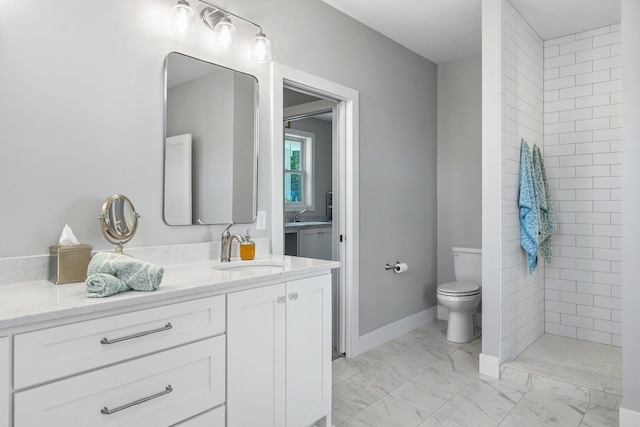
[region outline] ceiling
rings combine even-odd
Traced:
[[[395,0],[391,2],[387,0],[321,0],[436,64],[481,54],[481,0]],[[537,32],[543,40],[547,40],[616,23],[621,22],[620,0],[509,0],[512,4]]]

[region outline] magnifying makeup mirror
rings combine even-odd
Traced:
[[[123,245],[132,239],[137,229],[139,215],[136,211],[131,201],[125,195],[116,194],[106,199],[102,207],[102,212],[99,217],[101,225],[102,232],[107,241],[117,246],[115,251],[119,253],[123,253]]]

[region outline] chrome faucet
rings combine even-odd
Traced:
[[[222,233],[222,237],[220,240],[220,262],[227,262],[231,257],[231,242],[229,241],[231,236],[229,229],[237,224],[233,220],[227,226]]]
[[[309,210],[307,207],[299,212],[293,215],[293,222],[300,222],[299,215],[300,215],[306,212],[309,212]]]
[[[221,262],[229,262],[230,260],[232,243],[235,238],[239,243],[241,243],[245,241],[243,237],[239,234],[233,234],[228,238],[223,246],[221,257]]]

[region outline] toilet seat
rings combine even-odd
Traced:
[[[459,282],[450,282],[439,285],[437,289],[437,293],[444,296],[460,297],[467,296],[475,296],[480,294],[481,290],[480,286],[471,283]]]

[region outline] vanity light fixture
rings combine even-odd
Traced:
[[[236,42],[235,35],[236,28],[235,27],[227,16],[221,18],[214,28],[215,35],[214,44],[217,47],[224,50],[230,50],[235,47]]]
[[[254,61],[260,63],[267,63],[271,61],[271,51],[270,42],[263,32],[261,27],[257,24],[220,8],[202,0],[196,0],[206,6],[201,10],[200,15],[201,20],[205,26],[214,32],[214,46],[221,49],[227,50],[234,49],[236,42],[235,35],[236,27],[231,21],[231,17],[238,20],[243,21],[258,28],[258,32],[251,42],[251,56]],[[172,19],[171,27],[172,31],[182,34],[193,33],[193,17],[195,13],[186,0],[178,0],[178,3],[173,7],[171,19]],[[188,30],[181,30],[185,28]]]
[[[194,32],[195,13],[186,0],[179,0],[177,4],[172,8],[171,15],[171,30],[179,34],[190,34]]]

